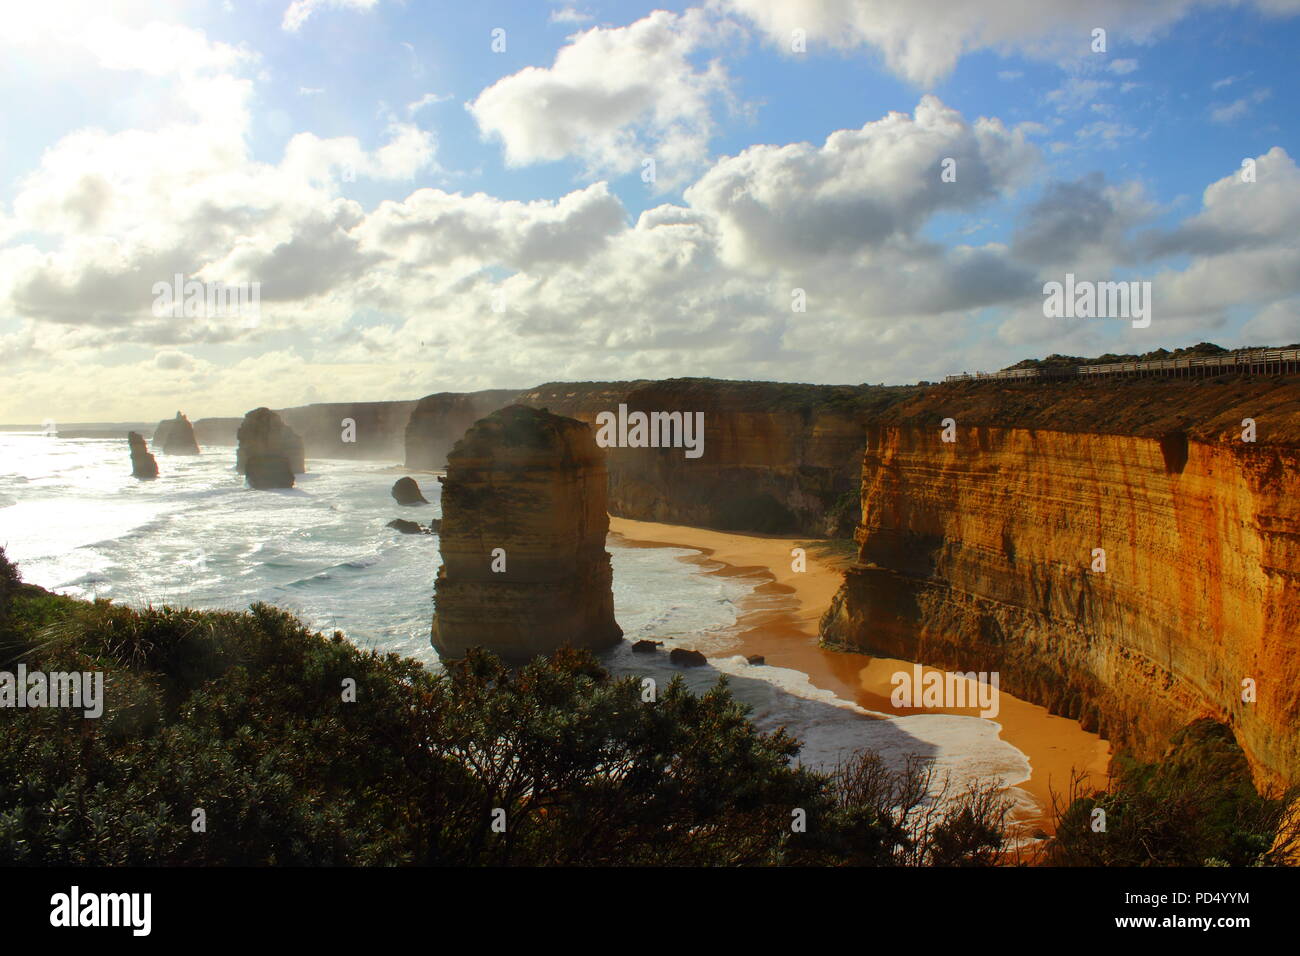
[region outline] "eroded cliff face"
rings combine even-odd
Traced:
[[[323,403],[274,410],[281,420],[300,436],[306,457],[323,458],[402,461],[407,423],[417,403],[413,401]],[[192,428],[200,445],[237,445],[241,418],[203,418],[195,421]]]
[[[1179,387],[1166,383],[937,389],[892,411],[869,430],[862,470],[859,557],[821,623],[825,642],[963,671],[998,670],[1002,688],[1071,718],[1148,758],[1159,757],[1171,733],[1199,716],[1229,724],[1261,783],[1300,781],[1300,385],[1294,382],[1222,381]],[[941,419],[956,419],[956,443],[941,441]],[[1257,442],[1242,442],[1242,418],[1256,419]],[[1257,700],[1242,702],[1243,680],[1255,684]],[[1097,571],[1097,549],[1104,549],[1105,571]]]
[[[446,466],[448,453],[472,425],[481,418],[512,403],[517,393],[512,390],[487,390],[473,393],[442,392],[427,396],[415,403],[404,429],[404,460],[407,468],[426,470],[443,470]]]
[[[281,419],[301,437],[307,457],[320,458],[402,461],[406,426],[417,403],[413,401],[322,403],[276,410]]]
[[[610,512],[620,517],[769,533],[848,534],[856,518],[856,509],[836,506],[855,500],[867,424],[884,409],[916,393],[918,389],[795,385],[691,379],[655,382],[557,383],[520,393],[517,401],[595,425],[601,412],[618,413],[620,403],[630,412],[703,413],[704,431],[700,457],[688,457],[682,447],[607,447]]]
[[[509,406],[476,423],[451,452],[443,481],[440,535],[441,566],[436,581],[432,643],[444,659],[459,659],[473,646],[489,649],[510,663],[519,663],[567,645],[598,650],[619,642],[623,633],[614,620],[610,555],[604,548],[608,529],[605,460],[588,427],[577,421],[522,406]]]
[[[202,446],[233,446],[237,444],[237,435],[242,419],[238,418],[203,418],[194,421],[193,425],[196,441]]]

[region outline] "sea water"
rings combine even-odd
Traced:
[[[428,506],[399,507],[389,492],[401,471],[386,463],[311,459],[293,490],[253,491],[234,470],[234,448],[209,446],[201,456],[157,456],[161,475],[151,482],[131,478],[126,440],[60,439],[35,433],[0,433],[0,542],[27,582],[80,598],[104,597],[134,606],[167,604],[236,611],[261,601],[294,611],[314,629],[342,631],[356,646],[415,657],[435,670],[441,665],[430,643],[433,583],[440,562],[436,536],[401,534],[385,524],[398,516],[425,524],[441,515],[440,486],[433,475],[417,475]],[[686,549],[626,547],[611,535],[615,614],[627,640],[601,657],[613,673],[653,678],[661,688],[677,675],[693,690],[703,691],[725,674],[735,696],[750,706],[755,723],[765,730],[783,727],[802,742],[801,762],[823,769],[861,749],[877,750],[894,767],[916,755],[932,760],[953,791],[979,779],[1012,786],[1029,778],[1028,759],[1000,737],[996,721],[955,715],[918,715],[884,718],[812,685],[803,673],[784,668],[748,665],[742,656],[729,656],[742,601],[753,585],[740,578],[705,574]],[[698,649],[710,657],[709,666],[686,669],[669,666],[666,652],[675,646]],[[632,654],[631,643],[645,637],[666,642],[658,655]]]

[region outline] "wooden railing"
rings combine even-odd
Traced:
[[[1300,349],[1260,349],[1226,353],[1222,355],[1108,364],[1011,369],[995,372],[964,373],[946,376],[945,382],[1018,379],[1049,379],[1117,375],[1190,377],[1235,372],[1243,374],[1259,372],[1264,374],[1300,372]]]

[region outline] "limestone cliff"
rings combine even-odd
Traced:
[[[404,432],[405,447],[404,460],[407,468],[429,470],[445,469],[448,453],[470,426],[490,413],[511,404],[517,393],[512,390],[486,390],[472,393],[443,392],[423,397],[411,411]]]
[[[237,432],[238,443],[236,469],[246,476],[249,485],[255,489],[293,487],[294,475],[306,472],[302,439],[282,421],[276,413],[264,407],[248,412]]]
[[[618,642],[623,634],[614,619],[610,557],[604,546],[608,529],[605,460],[586,424],[523,406],[509,406],[476,423],[452,449],[443,481],[440,547],[443,562],[436,579],[432,643],[444,659],[458,659],[475,646],[487,648],[513,664],[567,645],[601,650]]]
[[[1221,378],[1198,381],[1146,380],[1038,385],[984,384],[939,387],[885,412],[869,430],[862,466],[859,557],[821,623],[825,642],[963,671],[998,670],[1003,689],[1068,715],[1146,758],[1158,757],[1172,731],[1203,716],[1229,725],[1262,783],[1300,781],[1300,381]],[[955,419],[955,443],[942,441],[941,420]],[[1245,418],[1255,420],[1256,442],[1242,441]],[[1256,701],[1242,702],[1243,680],[1256,686]]]
[[[166,455],[196,455],[200,454],[193,427],[187,417],[178,411],[174,418],[160,421],[153,435],[153,447]]]
[[[403,457],[406,424],[417,402],[411,401],[321,403],[274,410],[281,420],[302,438],[305,457],[324,458],[401,461]],[[193,423],[198,442],[203,445],[236,445],[241,418],[202,418]]]
[[[193,426],[197,443],[203,446],[233,446],[237,444],[237,435],[238,429],[242,422],[242,418],[204,418],[194,421]]]
[[[704,437],[700,458],[687,457],[682,448],[608,447],[610,512],[621,517],[707,526],[727,530],[834,535],[851,533],[856,509],[841,506],[855,500],[867,424],[891,406],[916,394],[919,389],[860,386],[823,386],[694,379],[657,381],[549,384],[520,394],[517,401],[594,424],[600,412],[617,412],[621,403],[631,412],[703,413]]]
[[[145,440],[138,432],[130,431],[127,436],[133,476],[138,479],[152,479],[158,476],[158,468],[154,456],[149,453]]]
[[[403,456],[405,430],[411,414],[417,403],[413,401],[381,401],[373,402],[321,403],[276,410],[281,419],[302,438],[306,456],[314,458],[381,460],[401,461]]]

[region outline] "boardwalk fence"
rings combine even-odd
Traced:
[[[945,382],[996,380],[1034,380],[1071,378],[1092,376],[1179,377],[1202,377],[1227,373],[1250,374],[1287,374],[1300,372],[1300,349],[1261,349],[1226,353],[1222,355],[1146,361],[1089,365],[1012,369],[995,372],[964,373],[946,376]]]

